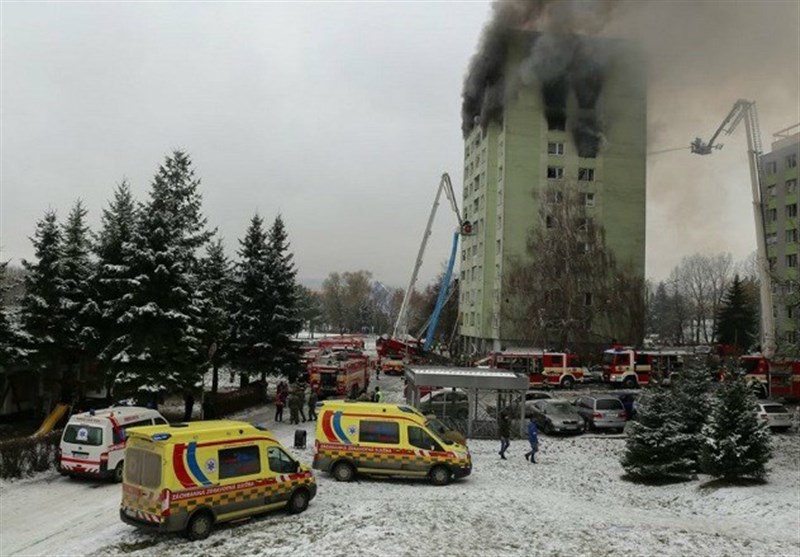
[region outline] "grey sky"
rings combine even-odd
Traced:
[[[448,171],[460,191],[463,157],[460,118],[462,78],[489,12],[489,3],[2,3],[2,179],[0,237],[3,259],[30,257],[34,223],[49,206],[64,216],[77,197],[84,199],[95,227],[115,184],[126,177],[142,200],[159,163],[173,147],[191,153],[201,182],[209,224],[218,226],[232,253],[255,209],[269,221],[280,211],[286,222],[302,278],[322,279],[331,271],[367,269],[386,284],[406,285],[441,172]],[[623,10],[620,34],[642,38],[653,61],[649,116],[650,150],[685,145],[697,135],[709,136],[738,96],[759,101],[764,141],[768,146],[771,132],[800,120],[798,101],[798,3],[764,2],[737,6],[730,23],[713,13],[692,23],[677,8],[691,3],[661,2],[674,8]],[[755,249],[743,135],[740,131],[720,153],[703,159],[679,152],[651,158],[648,167],[648,276],[664,276],[681,257],[696,251],[730,251],[739,259]],[[447,256],[455,218],[443,203],[420,279],[424,283],[436,275]],[[625,18],[636,20],[635,31],[625,27]],[[653,31],[667,25],[674,32]]]

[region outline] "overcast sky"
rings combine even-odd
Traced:
[[[317,282],[333,271],[367,269],[386,284],[406,286],[441,173],[449,172],[460,195],[464,147],[460,130],[460,97],[463,75],[489,13],[489,2],[455,3],[2,3],[2,98],[0,224],[2,259],[31,258],[34,223],[49,206],[64,216],[76,198],[84,200],[94,227],[116,184],[126,177],[141,201],[159,164],[173,148],[189,151],[202,184],[205,212],[234,252],[254,210],[270,221],[280,212],[287,224],[301,279]],[[662,2],[619,18],[620,34],[643,40],[652,60],[649,111],[650,150],[682,146],[698,135],[708,138],[738,96],[758,100],[764,141],[768,146],[772,132],[800,121],[798,62],[800,6],[797,2],[709,3],[735,14],[729,22],[714,12],[693,19],[675,7],[692,11],[692,3]],[[741,259],[755,249],[743,130],[712,157],[690,157],[687,151],[655,156],[648,163],[648,276],[663,278],[684,254],[726,251]],[[442,204],[420,279],[424,284],[437,274],[447,256],[455,219],[446,203]]]

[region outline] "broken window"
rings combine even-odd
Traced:
[[[553,109],[549,108],[545,110],[545,115],[547,122],[548,131],[566,131],[566,115],[564,111],[559,109]]]
[[[549,166],[547,168],[547,179],[563,179],[563,167]]]
[[[564,155],[564,144],[559,142],[548,142],[548,154],[557,155]]]
[[[594,181],[594,168],[579,168],[578,177],[579,181]]]

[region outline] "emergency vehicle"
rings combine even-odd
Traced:
[[[761,354],[750,354],[739,357],[739,366],[745,373],[745,378],[759,397],[771,397],[776,398],[780,397],[792,399],[800,398],[800,360],[776,359],[771,361]]]
[[[128,428],[158,424],[163,425],[168,423],[158,411],[149,408],[120,406],[72,415],[64,429],[57,453],[57,468],[62,475],[73,476],[91,476],[112,479],[117,482],[122,481],[124,462],[124,453]]]
[[[324,350],[333,351],[348,349],[357,350],[364,350],[365,346],[363,337],[356,335],[339,335],[341,336],[324,337],[318,340],[318,346]]]
[[[633,388],[649,384],[651,377],[658,377],[662,379],[668,379],[673,372],[679,372],[683,367],[683,357],[689,353],[682,350],[661,350],[641,351],[628,347],[615,347],[604,351],[602,363],[603,371],[603,380],[608,383],[619,384],[626,388]]]
[[[320,398],[349,396],[354,399],[369,386],[369,357],[359,351],[342,350],[319,358],[309,366],[309,376],[312,389],[318,389]]]
[[[268,430],[244,422],[217,420],[167,426],[142,427],[131,431],[126,450],[126,460],[120,516],[121,520],[132,526],[164,532],[184,531],[189,538],[195,540],[207,537],[215,524],[245,518],[263,512],[285,507],[290,513],[299,513],[305,510],[316,494],[317,488],[313,472],[290,455]]]
[[[471,456],[466,446],[457,443],[436,432],[433,426],[442,426],[438,422],[433,424],[413,407],[404,405],[347,401],[327,401],[322,405],[317,422],[313,468],[331,473],[337,481],[350,481],[358,474],[427,478],[435,485],[445,485],[453,479],[468,476],[472,469]]]
[[[571,388],[577,383],[582,383],[584,376],[584,368],[579,365],[579,359],[577,355],[563,352],[553,352],[541,350],[505,350],[507,351],[491,352],[484,358],[475,364],[479,367],[485,366],[524,373],[530,377],[530,387],[540,387],[545,385]]]
[[[404,375],[406,366],[402,360],[392,359],[386,359],[381,364],[381,369],[384,374],[389,375]]]

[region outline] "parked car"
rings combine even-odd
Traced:
[[[524,401],[525,409],[525,417],[528,418],[532,415],[533,408],[534,403],[541,400],[555,400],[555,397],[548,392],[540,390],[531,389],[526,392]],[[515,417],[515,418],[519,416],[519,408],[517,404],[513,403],[508,408],[511,416]]]
[[[549,435],[557,432],[569,432],[578,433],[583,431],[585,426],[584,420],[574,407],[565,400],[553,399],[541,399],[533,402],[531,412],[533,418],[539,428],[545,433]]]
[[[631,391],[613,391],[606,393],[610,396],[618,397],[623,404],[626,414],[626,419],[629,420],[635,418],[636,402],[640,394],[639,392]]]
[[[418,409],[423,414],[432,414],[438,417],[445,417],[463,419],[467,419],[469,410],[467,393],[460,389],[443,389],[431,392],[422,397],[419,404]]]
[[[576,399],[575,404],[577,411],[582,417],[586,425],[586,428],[590,430],[597,429],[623,430],[626,422],[626,414],[624,406],[621,400],[616,397],[605,395],[597,395],[595,396],[584,396]]]
[[[787,408],[782,404],[770,401],[758,401],[756,411],[759,418],[765,422],[770,429],[777,431],[787,431],[791,426],[791,415]]]

